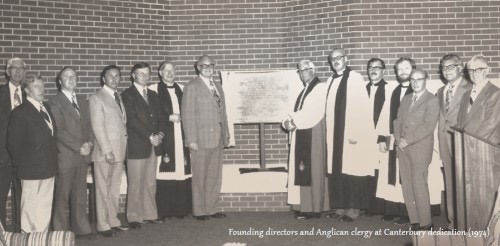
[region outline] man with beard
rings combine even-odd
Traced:
[[[450,126],[456,125],[461,100],[464,94],[473,87],[463,76],[463,65],[459,56],[454,54],[447,54],[441,59],[440,66],[440,71],[446,85],[440,88],[436,94],[439,100],[440,110],[438,128],[439,150],[441,159],[443,164],[446,193],[447,216],[449,224],[447,229],[454,229],[455,225],[454,220],[454,206],[453,177],[454,157],[452,148],[453,146],[453,137]]]
[[[374,177],[375,164],[365,161],[375,159],[377,150],[372,143],[376,140],[366,136],[366,122],[372,122],[374,118],[371,114],[369,97],[366,92],[366,84],[360,74],[351,70],[347,65],[347,59],[346,52],[339,47],[331,51],[328,59],[334,74],[328,80],[328,85],[326,109],[327,139],[327,170],[330,175],[328,179],[331,209],[335,209],[335,213],[327,216],[331,218],[340,218],[340,221],[350,222],[359,216],[360,209],[367,209],[370,202],[374,195]]]
[[[298,211],[295,218],[301,220],[321,217],[321,212],[329,210],[329,202],[327,184],[327,180],[325,170],[325,154],[326,150],[325,139],[324,110],[327,84],[319,80],[315,73],[315,68],[313,63],[308,60],[301,60],[297,65],[297,71],[301,80],[304,84],[304,88],[297,98],[294,110],[287,119],[283,121],[283,127],[291,133],[291,140],[289,164],[288,191],[288,203],[292,205],[293,210]]]

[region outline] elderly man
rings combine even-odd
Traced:
[[[210,217],[215,218],[223,218],[227,216],[223,213],[217,212],[217,203],[219,196],[222,183],[222,151],[224,147],[229,145],[229,134],[224,93],[222,87],[219,82],[213,80],[214,66],[214,62],[210,56],[204,55],[197,60],[195,67],[199,76],[191,80],[187,85],[184,91],[181,110],[183,128],[185,135],[185,144],[189,147],[191,155],[192,175],[193,214],[197,220],[208,220]]]
[[[79,237],[86,236],[90,236],[91,230],[88,218],[86,211],[87,207],[87,196],[86,181],[88,165],[91,161],[89,156],[93,146],[93,133],[91,129],[89,107],[86,97],[82,95],[77,95],[75,91],[78,81],[78,77],[75,70],[70,67],[64,67],[59,73],[56,81],[60,90],[56,95],[49,100],[49,105],[51,109],[56,123],[59,154],[58,159],[59,168],[55,186],[54,213],[53,222],[54,230],[60,231],[71,230]],[[70,213],[72,215],[68,217],[68,205]]]
[[[474,55],[467,64],[467,68],[473,85],[472,90],[465,93],[461,101],[460,109],[458,115],[458,126],[462,128],[467,132],[495,144],[500,144],[500,89],[491,83],[488,77],[490,70],[485,57],[481,55]]]
[[[22,188],[21,205],[21,227],[24,232],[48,232],[51,215],[54,186],[54,178],[57,172],[57,157],[58,151],[54,118],[50,112],[47,105],[43,104],[44,96],[44,84],[40,76],[28,75],[23,81],[22,86],[27,95],[26,100],[12,111],[8,128],[7,143],[8,149],[14,164],[17,168],[17,176],[21,181]]]
[[[157,157],[163,154],[160,145],[164,136],[163,130],[159,128],[160,122],[164,120],[163,114],[159,108],[159,100],[158,95],[147,87],[151,70],[149,64],[145,63],[137,63],[131,70],[131,76],[133,84],[122,93],[123,102],[127,113],[127,125],[128,139],[127,162],[128,185],[127,204],[127,218],[132,229],[139,229],[141,223],[146,222],[156,224],[163,223],[163,220],[158,218],[157,207],[155,198],[156,192],[156,175]]]
[[[96,189],[97,230],[100,235],[107,237],[114,237],[116,232],[128,229],[121,226],[121,223],[117,216],[119,211],[120,188],[123,171],[123,165],[125,158],[127,142],[126,119],[126,113],[122,100],[117,91],[120,81],[121,75],[120,68],[114,65],[109,65],[104,68],[101,74],[101,80],[103,87],[89,98],[90,118],[92,127],[95,137],[92,159],[94,163],[94,177]]]
[[[13,171],[12,162],[6,146],[7,132],[8,123],[10,118],[11,111],[22,103],[26,97],[25,93],[21,88],[21,82],[25,76],[25,69],[26,65],[24,61],[19,58],[11,58],[7,64],[5,74],[8,82],[4,85],[0,86],[0,223],[2,223],[5,229],[6,223],[6,205],[9,192],[12,182],[13,186],[11,195],[13,219],[15,223],[19,224],[19,208],[21,189],[20,185]]]
[[[398,111],[397,118],[394,122],[394,133],[397,149],[400,167],[401,182],[403,190],[403,195],[409,216],[412,230],[431,230],[433,227],[428,186],[428,168],[431,162],[432,158],[434,138],[434,133],[439,115],[439,103],[437,98],[426,90],[427,73],[423,70],[417,69],[410,74],[410,81],[413,93],[405,96],[402,101]]]
[[[287,119],[283,121],[283,127],[291,133],[291,141],[289,162],[288,191],[288,203],[292,205],[292,209],[297,211],[296,218],[300,220],[321,217],[321,212],[329,210],[329,202],[327,185],[325,152],[326,154],[324,112],[326,93],[326,83],[320,81],[315,72],[315,66],[310,60],[301,60],[297,65],[297,71],[301,80],[304,84],[304,88],[297,98],[293,112],[290,113]]]
[[[327,171],[331,174],[328,181],[331,208],[336,209],[334,214],[330,214],[329,217],[340,218],[340,221],[351,222],[360,215],[360,209],[367,209],[370,201],[375,194],[374,182],[375,164],[365,161],[376,158],[378,150],[373,146],[374,139],[366,136],[367,122],[373,122],[373,117],[370,113],[370,102],[366,90],[365,83],[361,75],[347,66],[347,58],[346,53],[343,49],[337,48],[331,51],[328,59],[335,74],[327,80],[328,87],[326,108],[327,140]]]
[[[440,71],[446,85],[438,90],[437,95],[439,102],[440,108],[438,128],[439,150],[441,160],[443,164],[444,170],[446,197],[447,216],[449,224],[447,229],[454,229],[455,225],[454,220],[454,185],[453,181],[454,177],[453,169],[454,165],[454,157],[452,148],[453,144],[453,138],[450,126],[456,125],[461,100],[464,94],[471,89],[472,85],[463,77],[463,64],[459,56],[454,54],[448,54],[443,56],[440,62]]]
[[[157,186],[156,199],[159,218],[166,219],[174,216],[179,218],[183,218],[192,212],[191,171],[189,148],[184,145],[184,136],[181,123],[181,105],[183,93],[183,86],[175,82],[176,68],[173,62],[165,61],[159,65],[158,72],[160,82],[149,86],[150,89],[158,93],[160,104],[160,109],[168,118],[161,122],[160,128],[165,129],[165,136],[161,144],[164,155],[159,158],[156,173]]]

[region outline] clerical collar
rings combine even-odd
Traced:
[[[384,83],[380,82],[383,80],[381,78],[380,80],[373,82],[372,80],[370,83],[371,86],[378,86]]]
[[[337,76],[342,76],[346,68],[345,68],[342,70],[337,72],[336,70],[335,73]]]
[[[400,85],[405,88],[408,88],[410,86],[410,82],[406,81],[408,82],[402,82]]]
[[[163,82],[167,88],[175,88],[175,83],[176,82],[172,83],[172,85],[169,85],[165,82]]]

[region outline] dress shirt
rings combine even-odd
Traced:
[[[103,86],[103,87],[105,91],[109,93],[113,98],[113,99],[117,99],[115,97],[115,93],[116,91],[110,88],[106,85]],[[142,96],[142,92],[141,90],[141,94]]]
[[[211,80],[206,78],[202,76],[199,76],[203,81],[209,89],[210,90],[212,90],[212,85],[211,87],[210,82]],[[215,84],[214,83],[214,88],[218,96],[219,95],[221,94],[218,92],[216,86],[215,88]]]
[[[452,99],[455,94],[459,86],[460,81],[462,81],[462,77],[459,78],[453,82],[452,95]],[[451,86],[451,82],[448,82],[445,86],[443,92],[443,101],[446,102],[447,97],[447,93],[449,89]]]
[[[478,98],[477,97],[481,91],[488,82],[483,82],[485,83],[478,84],[474,83],[472,89],[471,94],[470,98],[474,101]]]

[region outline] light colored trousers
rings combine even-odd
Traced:
[[[94,179],[96,195],[97,231],[104,231],[109,230],[113,227],[121,226],[121,223],[117,216],[118,214],[119,208],[120,188],[123,171],[123,162],[118,162],[111,165],[106,162],[96,162],[94,165]]]
[[[21,180],[22,189],[21,202],[21,229],[27,233],[36,232],[47,232],[49,228],[51,217],[55,177],[41,180]]]
[[[145,159],[127,159],[127,166],[128,191],[127,198],[127,218],[129,222],[137,222],[141,223],[145,220],[154,220],[158,218],[156,200],[155,198],[156,194],[156,173],[157,157],[155,156],[153,148],[151,148],[151,153],[149,158]]]

